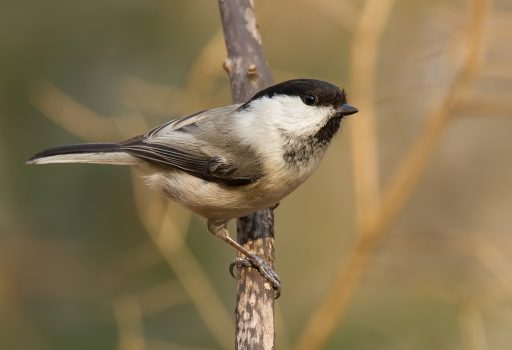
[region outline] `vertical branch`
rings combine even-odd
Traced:
[[[268,86],[272,83],[272,78],[269,66],[265,59],[261,43],[261,39],[257,24],[252,1],[248,0],[219,0],[219,5],[224,35],[228,56],[224,63],[224,67],[228,73],[230,78],[233,98],[235,102],[244,102],[261,89]]]
[[[224,63],[224,67],[230,78],[233,98],[235,102],[244,102],[261,89],[270,85],[272,81],[271,72],[264,56],[252,1],[248,0],[219,0],[219,6],[228,56]],[[262,349],[269,350],[274,348],[274,291],[267,281],[255,269],[250,268],[241,270],[237,285],[237,304],[235,313],[236,323],[236,349]],[[268,262],[272,263],[274,256],[274,218],[273,209],[269,208],[239,219],[237,223],[237,240],[248,249],[265,258]]]

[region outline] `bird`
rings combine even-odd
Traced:
[[[208,231],[241,252],[245,258],[236,260],[237,265],[254,267],[266,278],[279,296],[281,285],[280,279],[266,260],[245,248],[230,236],[227,227],[229,221],[275,205],[299,186],[314,172],[339,129],[344,117],[358,112],[357,108],[347,103],[347,97],[345,91],[328,82],[312,79],[293,79],[270,86],[258,92],[246,102],[202,111],[169,121],[142,134],[118,143],[90,143],[59,146],[41,151],[28,160],[28,164],[80,163],[98,164],[131,165],[140,167],[148,185],[202,217],[206,218]]]

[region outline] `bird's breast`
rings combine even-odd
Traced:
[[[293,191],[307,179],[318,166],[321,156],[318,152],[314,152],[306,158],[292,162],[284,161],[282,152],[275,152],[263,159],[263,175],[256,182],[242,186],[228,186],[224,184],[204,180],[179,170],[168,170],[155,172],[146,177],[146,181],[154,189],[162,191],[169,197],[177,201],[194,212],[206,218],[227,220],[247,215],[258,210],[274,205]]]

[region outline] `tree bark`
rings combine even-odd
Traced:
[[[271,72],[264,56],[252,0],[219,0],[219,6],[224,34],[228,55],[224,63],[224,67],[230,77],[233,100],[237,103],[245,102],[258,91],[272,84]],[[275,335],[274,330],[274,292],[272,286],[254,268],[242,268],[239,272],[239,277],[237,283],[237,303],[235,313],[236,350],[247,349],[270,350],[274,348]],[[237,220],[237,240],[248,249],[263,257],[272,264],[274,257],[274,216],[272,208],[268,208]]]

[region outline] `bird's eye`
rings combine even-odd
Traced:
[[[305,105],[311,106],[315,105],[318,103],[318,99],[317,96],[313,95],[304,95],[302,98],[303,101]]]

